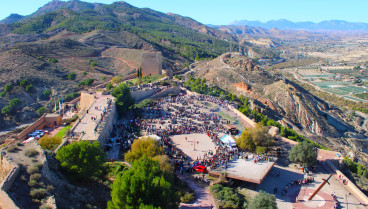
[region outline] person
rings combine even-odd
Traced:
[[[210,209],[213,209],[214,208],[213,204],[211,204]]]

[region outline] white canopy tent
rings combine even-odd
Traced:
[[[230,147],[232,147],[236,146],[236,143],[232,136],[228,135],[225,135],[221,138],[220,139],[222,142]]]

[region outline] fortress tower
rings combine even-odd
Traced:
[[[162,53],[160,52],[144,52],[146,53],[142,53],[142,62],[141,67],[142,65],[142,70],[143,76],[150,75],[158,74],[162,74]]]

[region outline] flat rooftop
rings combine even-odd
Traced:
[[[265,161],[254,163],[254,159],[250,158],[251,159],[236,159],[229,161],[227,169],[221,167],[214,170],[209,171],[210,174],[220,175],[225,172],[226,172],[228,178],[236,179],[239,180],[253,183],[260,184],[267,175],[274,165],[277,158],[276,159],[275,157],[273,162],[269,162]]]
[[[253,183],[260,184],[267,175],[274,165],[277,158],[272,158],[275,160],[272,162],[268,162],[264,161],[255,163],[254,162],[252,154],[249,154],[250,158],[248,160],[242,159],[236,159],[229,161],[227,169],[221,167],[214,170],[210,170],[209,173],[217,176],[221,175],[225,172],[227,173],[227,177],[230,178],[244,181]],[[199,158],[203,159],[203,154],[211,150],[215,152],[216,147],[210,138],[205,134],[185,134],[179,135],[170,136],[174,144],[173,145],[177,147],[193,160]]]

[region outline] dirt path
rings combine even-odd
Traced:
[[[182,209],[210,209],[212,203],[214,209],[216,208],[215,205],[214,200],[208,189],[210,188],[205,188],[195,183],[190,181],[187,179],[183,177],[178,177],[182,180],[188,183],[189,186],[194,190],[196,195],[196,199],[194,203],[191,204],[181,203],[179,208]]]

